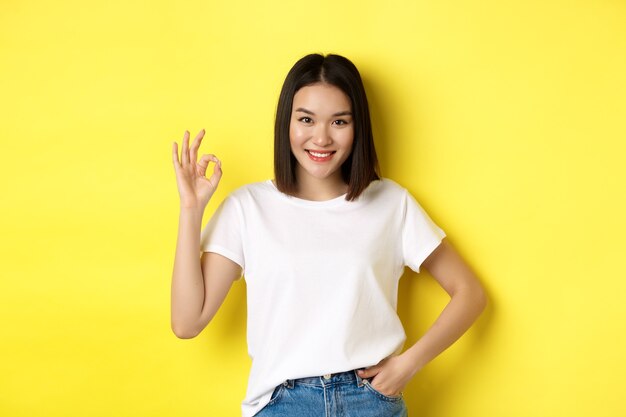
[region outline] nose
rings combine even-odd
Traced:
[[[312,142],[316,145],[322,147],[330,145],[333,141],[330,133],[325,126],[320,125],[316,130],[313,137]]]

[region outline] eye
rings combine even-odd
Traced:
[[[304,123],[311,123],[312,121],[313,120],[309,117],[305,117],[307,116],[303,117],[302,117],[298,119],[300,121]]]
[[[338,125],[345,125],[349,123],[347,121],[342,119],[337,119],[339,120],[335,120],[334,123]]]

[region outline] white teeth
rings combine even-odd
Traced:
[[[332,154],[330,153],[321,153],[310,151],[308,152],[314,156],[319,157],[326,157]]]

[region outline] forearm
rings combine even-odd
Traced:
[[[487,301],[483,290],[479,286],[461,289],[456,292],[434,323],[424,335],[412,346],[403,353],[410,357],[410,362],[414,364],[414,372],[418,371],[451,345],[467,331],[485,308]]]
[[[203,212],[200,210],[181,207],[179,218],[179,225],[171,288],[171,323],[173,331],[180,337],[194,337],[196,324],[199,320],[203,305],[205,289],[199,254],[201,225]]]

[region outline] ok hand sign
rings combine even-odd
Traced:
[[[221,163],[213,154],[208,154],[202,155],[201,159],[196,162],[199,148],[205,132],[203,128],[195,138],[191,148],[189,148],[189,132],[186,130],[183,138],[180,161],[178,157],[178,146],[176,142],[173,143],[172,154],[178,189],[180,198],[181,208],[196,208],[203,212],[211,197],[215,191],[222,176]],[[210,178],[206,178],[206,172],[210,161],[214,161],[214,166],[213,173]]]

